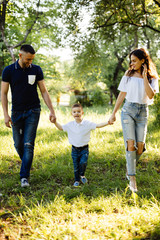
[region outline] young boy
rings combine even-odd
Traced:
[[[108,125],[108,122],[99,123],[99,124],[94,123],[87,120],[83,120],[82,117],[84,112],[82,107],[81,104],[77,103],[72,106],[72,108],[71,113],[75,120],[75,121],[68,122],[67,124],[63,125],[59,124],[56,120],[55,125],[59,130],[66,131],[68,134],[69,143],[72,145],[72,151],[71,155],[73,160],[74,170],[75,181],[73,186],[78,188],[80,181],[80,179],[83,184],[87,183],[87,180],[85,176],[84,176],[87,164],[88,157],[89,153],[89,150],[88,143],[90,139],[90,134],[91,130],[95,130],[94,129],[103,127]]]

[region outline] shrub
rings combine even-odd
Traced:
[[[153,107],[156,115],[156,124],[159,125],[160,125],[160,94],[156,94],[154,98],[154,103]]]

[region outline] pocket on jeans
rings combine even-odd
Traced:
[[[12,111],[11,116],[11,117],[13,124],[21,117],[21,112]]]
[[[39,108],[34,108],[36,109],[31,109],[31,112],[36,113],[40,113],[41,109]]]
[[[144,109],[143,110],[142,112],[141,110],[141,117],[148,118],[148,108]]]

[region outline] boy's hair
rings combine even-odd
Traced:
[[[72,109],[76,107],[80,107],[82,111],[83,109],[83,108],[81,104],[80,103],[76,103],[72,105]]]
[[[35,54],[35,50],[34,49],[31,45],[25,44],[21,46],[20,51],[22,51],[28,53]]]

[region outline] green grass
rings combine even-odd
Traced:
[[[129,191],[125,177],[125,154],[120,121],[120,114],[117,114],[117,121],[114,125],[92,131],[90,145],[90,152],[86,174],[88,180],[88,184],[77,188],[72,187],[74,180],[70,146],[65,132],[58,131],[53,124],[49,122],[47,109],[43,107],[35,145],[35,154],[31,172],[30,181],[31,187],[24,189],[20,188],[19,173],[21,163],[14,148],[11,129],[4,127],[2,110],[0,107],[0,133],[1,137],[0,146],[0,174],[1,178],[0,189],[3,195],[0,199],[0,239],[21,240],[40,240],[44,239],[49,240],[55,239],[60,240],[81,240],[120,239],[124,240],[135,239],[160,239],[160,160],[160,129],[155,126],[155,118],[151,107],[148,128],[148,132],[146,144],[148,149],[143,155],[141,160],[137,165],[137,176],[138,194],[133,194]],[[112,107],[104,108],[85,108],[84,110],[86,119],[96,122],[101,122],[108,119],[112,110]],[[60,123],[65,123],[73,119],[70,113],[70,108],[66,107],[61,107],[56,110],[57,118]]]

